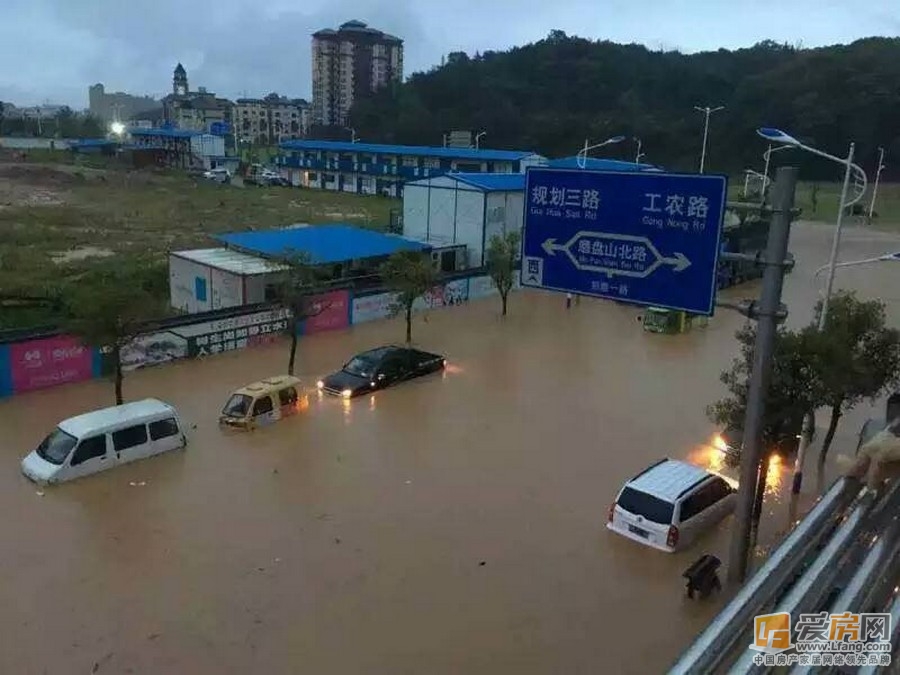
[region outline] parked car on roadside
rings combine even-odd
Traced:
[[[735,509],[736,489],[721,477],[702,468],[679,460],[663,459],[644,470],[625,484],[609,508],[607,529],[639,543],[667,552],[674,552],[687,546],[730,514]]]
[[[443,370],[446,365],[446,359],[439,355],[408,347],[394,346],[385,346],[360,353],[355,356],[338,371],[318,381],[317,386],[319,390],[348,399],[375,391],[403,381]]]
[[[215,168],[204,172],[203,176],[205,179],[220,183],[230,183],[232,177],[230,172],[224,168]]]

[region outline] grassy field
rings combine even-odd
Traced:
[[[834,222],[838,210],[841,187],[840,183],[818,183],[818,191],[815,201],[815,207],[813,202],[814,184],[810,182],[801,182],[798,186],[796,197],[796,205],[803,210],[800,219],[828,222]],[[900,230],[900,183],[881,183],[878,189],[872,226],[881,229]],[[730,180],[729,195],[731,199],[739,199],[743,186],[743,177]],[[870,184],[867,192],[859,203],[867,214],[871,202],[872,188]],[[853,216],[849,222],[865,222],[865,217]]]
[[[103,256],[135,254],[157,256],[162,263],[168,250],[216,246],[212,234],[306,223],[342,222],[383,230],[388,226],[391,210],[401,207],[398,200],[316,190],[225,186],[188,176],[181,172],[152,170],[138,171],[115,168],[95,168],[103,163],[0,162],[0,295],[20,294],[39,295],[75,282],[83,271]],[[0,328],[22,323],[6,311],[0,313]]]

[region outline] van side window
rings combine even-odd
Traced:
[[[253,417],[271,412],[273,408],[271,397],[267,395],[257,400],[254,405],[253,410]]]
[[[713,482],[711,488],[713,495],[711,503],[712,505],[733,493],[733,489],[726,481],[721,478],[716,478]]]
[[[687,520],[700,513],[717,500],[717,498],[713,493],[715,487],[715,483],[708,483],[684,500],[681,507],[680,516],[682,522]]]
[[[297,402],[298,396],[296,389],[292,386],[287,388],[283,389],[278,392],[280,401],[280,405],[285,406],[292,405]]]
[[[147,442],[147,428],[145,424],[141,424],[122,429],[117,431],[112,434],[114,449],[118,452],[143,444]]]
[[[179,432],[179,428],[175,419],[173,418],[169,418],[152,422],[148,425],[149,429],[149,433],[151,440],[157,440],[177,435]]]
[[[76,466],[88,460],[106,455],[106,435],[101,435],[95,437],[84,439],[80,442],[73,455],[70,464],[72,466]]]

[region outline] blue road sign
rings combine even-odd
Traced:
[[[714,310],[719,250],[728,184],[725,176],[652,172],[618,172],[532,168],[527,173],[521,281],[526,286],[619,300],[632,303],[679,310],[711,316]]]
[[[230,125],[225,122],[213,122],[210,126],[210,133],[214,135],[219,135],[224,136],[230,134]]]

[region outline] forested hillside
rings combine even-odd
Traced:
[[[758,126],[777,126],[818,147],[843,156],[850,140],[856,141],[860,164],[873,167],[878,146],[884,146],[890,157],[900,155],[900,38],[869,38],[851,44],[804,50],[766,41],[748,49],[688,54],[647,50],[644,46],[594,42],[553,31],[547,39],[505,52],[486,52],[480,55],[450,54],[446,64],[425,73],[415,73],[406,83],[359,102],[352,112],[352,125],[360,137],[370,141],[439,145],[443,133],[455,129],[486,130],[485,147],[531,149],[552,156],[573,155],[588,137],[593,143],[618,134],[641,137],[648,161],[675,169],[696,170],[704,118],[693,106],[727,106],[711,117],[708,170],[734,172],[750,166],[760,170],[765,143],[753,133]],[[835,168],[826,162],[803,159],[804,176],[834,177]],[[602,155],[633,160],[636,145],[631,141],[603,149]]]

